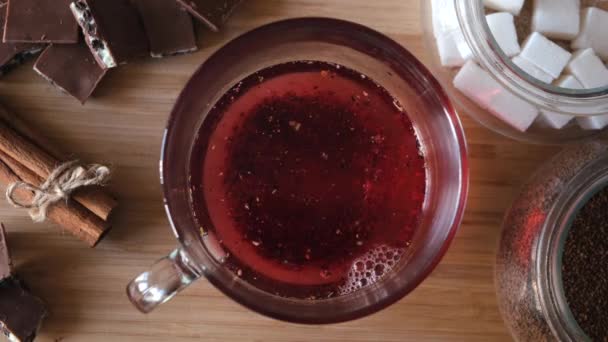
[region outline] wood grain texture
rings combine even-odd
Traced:
[[[111,71],[96,93],[96,98],[82,106],[75,100],[61,93],[35,74],[31,62],[0,80],[0,100],[27,120],[37,122],[36,129],[46,134],[63,151],[68,151],[86,161],[108,163],[115,171],[111,189],[121,202],[113,220],[114,228],[103,242],[93,251],[82,243],[46,224],[32,224],[24,212],[10,208],[3,200],[0,206],[0,218],[7,226],[14,256],[22,273],[35,292],[48,302],[52,314],[44,325],[39,341],[148,341],[430,341],[509,341],[509,337],[498,312],[493,283],[493,262],[503,213],[528,175],[555,152],[556,148],[520,144],[494,134],[462,115],[469,143],[471,166],[471,190],[464,223],[445,258],[429,278],[411,295],[378,314],[350,323],[318,327],[293,325],[271,320],[240,307],[203,280],[192,286],[174,300],[148,315],[138,314],[125,296],[125,284],[172,249],[175,243],[164,215],[158,178],[158,156],[165,120],[178,94],[191,74],[204,59],[228,40],[258,25],[290,17],[309,16],[337,17],[361,23],[383,32],[408,48],[425,62],[429,63],[422,40],[418,0],[248,0],[220,34],[200,29],[200,39],[205,48],[194,54],[158,60],[143,60]]]

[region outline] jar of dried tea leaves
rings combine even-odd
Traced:
[[[496,284],[501,313],[515,340],[528,341],[558,340],[563,341],[608,341],[608,247],[608,143],[597,141],[568,148],[554,158],[535,174],[512,205],[505,218],[496,264]]]

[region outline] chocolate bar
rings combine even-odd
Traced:
[[[44,303],[38,298],[30,293],[19,279],[12,275],[12,264],[8,250],[5,230],[3,225],[0,225],[0,333],[4,334],[10,341],[19,342],[28,342],[33,341],[47,312]]]
[[[14,277],[10,277],[0,283],[0,332],[8,337],[9,341],[25,342],[29,342],[34,340],[43,320],[47,316],[47,311],[43,302],[37,297],[33,295],[26,289],[21,281]]]
[[[53,43],[74,43],[78,42],[78,27],[69,9],[70,0],[55,0],[51,1],[29,0],[8,0],[7,15],[3,40],[5,42]]]
[[[133,1],[139,12],[150,44],[150,52],[152,57],[161,57],[192,52],[197,50],[196,40],[191,16],[175,0],[135,0]]]
[[[41,50],[41,44],[17,43],[6,43],[0,42],[0,76],[2,76],[15,66],[20,64],[29,56],[36,54]],[[6,8],[6,3],[0,0],[0,36],[2,36],[4,31]]]
[[[4,225],[0,223],[0,282],[12,275],[12,260],[11,260],[7,242],[6,237],[6,233]]]
[[[207,25],[212,31],[219,31],[219,29],[225,22],[235,9],[243,0],[175,0],[179,3],[195,17]]]
[[[134,58],[149,55],[149,50],[147,37],[137,11],[128,0],[77,0],[69,6],[78,23],[81,27],[85,37],[86,42],[98,63],[104,68],[113,68]]]
[[[77,99],[83,103],[89,98],[96,87],[106,73],[106,69],[102,68],[97,62],[86,44],[82,42],[78,44],[54,44],[46,48],[39,57],[34,66],[35,71],[54,85]]]

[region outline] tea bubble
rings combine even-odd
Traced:
[[[339,295],[345,295],[375,283],[381,279],[385,275],[389,273],[395,265],[397,261],[401,259],[405,251],[405,248],[395,248],[383,245],[367,252],[353,261],[351,270],[348,274],[347,280],[339,289]]]

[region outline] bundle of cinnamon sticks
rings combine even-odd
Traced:
[[[0,186],[5,191],[9,185],[21,181],[38,186],[46,180],[56,167],[66,161],[60,153],[40,134],[27,125],[0,105]],[[108,219],[112,211],[117,205],[117,201],[99,187],[90,187],[77,190],[67,201],[61,201],[54,204],[48,209],[47,218],[92,247],[96,245],[110,228]],[[34,197],[34,193],[23,188],[19,188],[14,191],[14,196],[18,201],[26,203],[31,202]]]

